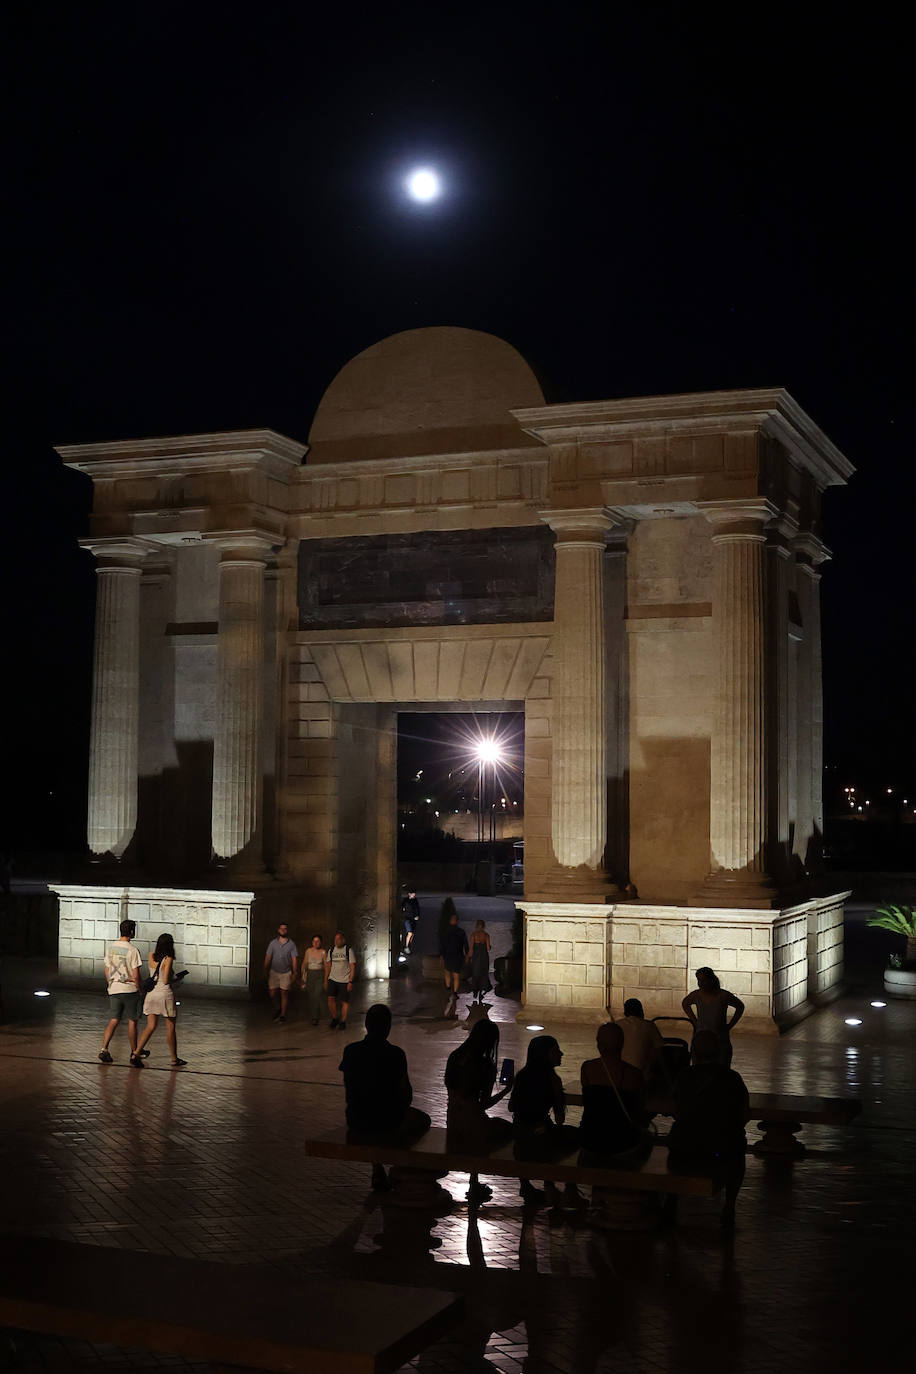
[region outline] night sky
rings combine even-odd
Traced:
[[[784,384],[859,469],[851,487],[828,494],[825,536],[836,553],[823,578],[827,763],[916,789],[911,702],[913,693],[914,469],[904,387],[911,371],[913,300],[909,50],[886,7],[841,12],[825,6],[623,5],[371,6],[15,3],[4,6],[2,44],[11,99],[5,154],[7,436],[2,475],[6,673],[17,703],[7,738],[7,834],[16,845],[78,846],[84,817],[93,586],[90,558],[74,542],[87,531],[89,480],[63,470],[52,444],[267,425],[304,441],[321,392],[346,360],[381,337],[407,328],[446,324],[482,329],[508,339],[535,367],[549,401]],[[438,167],[448,192],[434,208],[406,204],[400,177],[415,162]]]

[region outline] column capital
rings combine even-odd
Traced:
[[[819,580],[820,576],[818,569],[821,563],[831,560],[832,554],[828,547],[811,531],[806,531],[796,535],[793,541],[793,548],[799,569],[815,580]]]
[[[139,571],[145,558],[156,546],[152,542],[136,537],[111,537],[89,538],[79,541],[80,547],[90,552],[97,561],[97,571],[108,570],[116,570]]]
[[[244,530],[208,534],[204,536],[204,542],[219,549],[221,563],[257,563],[263,565],[280,541],[254,530]]]
[[[539,511],[539,516],[557,534],[557,542],[563,544],[586,544],[604,547],[609,533],[626,526],[626,522],[615,512],[606,506],[574,509],[552,509]]]
[[[697,503],[697,508],[713,527],[712,539],[715,543],[735,540],[764,543],[766,539],[764,528],[780,516],[779,508],[765,497],[754,497],[746,499],[718,500]]]

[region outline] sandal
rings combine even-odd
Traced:
[[[140,1069],[145,1068],[142,1057],[138,1054],[130,1056],[129,1062],[132,1067]]]
[[[186,1066],[187,1062],[181,1058],[177,1058],[171,1062],[171,1068],[177,1068]]]

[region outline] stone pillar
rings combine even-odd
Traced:
[[[578,870],[575,880],[603,896],[607,884],[603,870],[607,833],[607,734],[604,566],[606,535],[615,522],[609,510],[601,508],[543,513],[543,517],[557,534],[555,583],[551,833],[554,854],[562,869]]]
[[[220,551],[217,704],[214,743],[211,824],[212,848],[217,859],[235,860],[233,867],[260,868],[261,737],[264,671],[264,572],[270,541],[260,535],[216,539]]]
[[[767,624],[766,628],[767,680],[767,738],[768,868],[778,882],[789,878],[790,820],[789,789],[789,757],[793,744],[789,737],[789,584],[792,554],[790,542],[795,526],[787,520],[781,520],[777,527],[767,530]]]
[[[766,525],[776,512],[763,501],[707,503],[701,508],[714,527],[714,590],[713,611],[718,677],[711,750],[710,838],[712,863],[710,877],[694,904],[768,906],[773,903],[765,865],[766,803],[765,647],[766,643]]]
[[[97,589],[89,771],[88,844],[93,853],[121,858],[134,834],[137,821],[139,715],[139,617],[141,565],[147,550],[141,541],[128,538],[82,542],[97,558]]]
[[[820,578],[819,565],[832,556],[826,546],[812,533],[801,534],[794,542],[798,569],[797,589],[803,629],[802,653],[806,691],[800,699],[799,730],[807,730],[810,743],[808,753],[808,775],[806,793],[809,803],[810,840],[802,857],[809,872],[820,868],[822,855],[820,847],[824,829],[823,808],[823,710],[820,605]]]

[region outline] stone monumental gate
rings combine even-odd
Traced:
[[[298,937],[345,927],[366,976],[387,977],[395,884],[396,725],[398,709],[525,710],[525,1013],[596,1020],[634,994],[655,1014],[676,1009],[702,963],[721,971],[759,1029],[789,1023],[839,987],[844,898],[821,873],[822,714],[819,609],[821,492],[848,479],[853,468],[783,389],[751,390],[546,406],[532,370],[507,343],[475,331],[435,327],[391,336],[348,362],[323,396],[306,447],[267,429],[62,447],[62,458],[94,479],[91,550],[98,576],[87,841],[95,861],[84,883],[61,888],[60,972],[70,980],[95,976],[117,920],[130,911],[145,937],[172,930],[199,991],[242,993],[278,918],[288,917]]]

